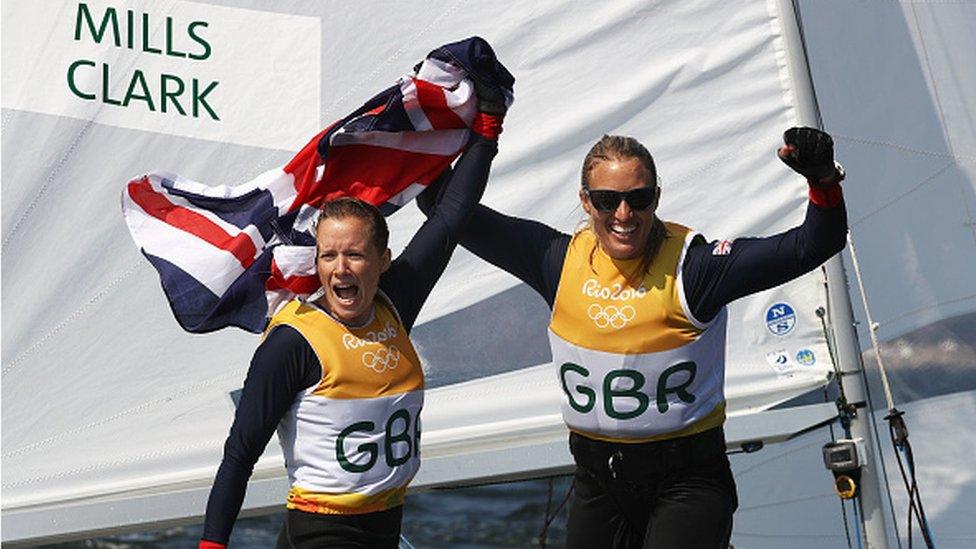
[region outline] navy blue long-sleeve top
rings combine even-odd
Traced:
[[[708,322],[727,304],[741,297],[780,285],[815,268],[843,249],[846,241],[847,221],[846,212],[838,183],[811,187],[811,198],[802,224],[785,232],[762,238],[738,238],[732,241],[727,253],[712,253],[719,241],[707,242],[701,235],[693,241],[682,264],[684,289],[691,312],[699,321]],[[535,221],[511,217],[481,205],[474,208],[458,236],[461,245],[485,260],[519,278],[542,296],[551,308],[554,302],[564,262],[572,236]]]

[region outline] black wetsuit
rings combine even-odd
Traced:
[[[242,503],[248,479],[280,420],[300,393],[322,379],[321,366],[311,346],[297,330],[288,326],[279,326],[271,332],[257,348],[251,362],[236,415],[224,448],[224,455],[209,497],[202,539],[226,545]],[[422,306],[445,268],[456,245],[454,237],[474,205],[480,200],[487,180],[491,162],[497,151],[497,142],[473,134],[467,150],[457,162],[452,174],[446,173],[438,187],[436,213],[427,220],[403,251],[380,278],[379,287],[393,303],[407,331],[411,329]],[[392,539],[392,548],[399,542],[400,507],[367,516],[313,515],[300,511],[289,511],[288,527],[293,530],[314,530],[321,527],[330,530],[331,534],[356,546],[377,547],[377,539]],[[319,537],[308,546],[321,546],[327,539]]]
[[[691,436],[638,444],[603,442],[573,433],[569,444],[577,464],[575,495],[568,526],[568,547],[715,547],[727,544],[731,530],[731,517],[737,505],[735,488],[725,451],[724,435],[720,427]],[[847,221],[839,186],[811,187],[811,200],[803,224],[786,232],[763,238],[738,238],[731,242],[708,242],[700,236],[691,244],[682,264],[684,291],[692,314],[701,322],[711,321],[724,306],[736,299],[784,283],[819,266],[844,247]],[[538,292],[552,309],[571,236],[535,221],[513,218],[479,205],[472,213],[459,236],[460,243],[473,253],[522,280]]]

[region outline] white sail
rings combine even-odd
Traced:
[[[602,133],[633,134],[655,154],[663,185],[662,217],[691,225],[711,239],[771,234],[801,222],[806,188],[773,154],[784,129],[797,123],[795,93],[786,74],[786,54],[776,2],[616,2],[609,5],[557,0],[510,6],[460,1],[410,2],[389,6],[231,2],[96,2],[3,3],[2,374],[3,540],[16,541],[200,517],[234,411],[232,392],[240,387],[257,337],[233,329],[197,337],[182,333],[170,313],[153,270],[131,242],[117,207],[123,183],[148,170],[165,169],[198,180],[235,186],[285,162],[312,134],[386,86],[437,45],[476,34],[486,38],[516,77],[517,104],[508,114],[485,203],[509,214],[536,219],[569,233],[583,220],[576,196],[580,163],[587,149]],[[508,479],[530,471],[554,472],[569,465],[556,402],[560,397],[545,338],[548,313],[542,300],[515,280],[460,249],[418,319],[413,333],[433,387],[425,413],[425,459],[418,486],[492,475],[471,464],[506,464],[486,457],[513,428],[523,434],[536,459],[519,470],[496,471]],[[727,388],[735,442],[757,436],[742,418],[826,383],[831,367],[816,310],[825,305],[822,275],[818,271],[785,286],[738,302],[731,307]],[[878,181],[878,159],[861,161],[862,151],[884,137],[886,154],[927,148],[916,142],[843,125],[825,108],[829,129],[838,133],[839,159],[848,167],[852,219],[859,219],[887,188]],[[895,335],[925,320],[973,310],[964,290],[946,293],[935,270],[930,290],[912,282],[900,295],[937,296],[923,315],[884,311]],[[272,441],[257,468],[245,508],[258,511],[283,500],[280,448]],[[403,247],[422,219],[410,206],[390,218],[394,252]],[[477,417],[517,395],[525,401],[500,422]],[[470,416],[454,414],[449,401],[470,395]],[[906,177],[902,192],[911,188],[906,171],[894,166],[885,175]],[[819,408],[797,430],[828,417]],[[830,11],[812,1],[811,11],[823,17]],[[870,259],[885,268],[894,255]]]
[[[971,90],[976,83],[976,73],[964,53],[976,49],[976,7],[966,2],[855,3],[811,1],[801,5],[812,73],[825,124],[834,134],[839,154],[851,172],[858,174],[868,183],[847,186],[851,229],[861,262],[868,299],[881,337],[887,340],[935,322],[976,310],[976,108]],[[865,331],[860,340],[869,341]]]
[[[834,135],[838,156],[852,173],[864,174],[862,184],[845,186],[850,221],[865,290],[897,408],[905,411],[917,467],[917,480],[936,544],[940,547],[971,547],[976,540],[976,528],[958,512],[972,507],[976,485],[965,457],[976,451],[973,400],[976,396],[976,334],[973,330],[976,251],[974,232],[976,101],[968,91],[976,78],[971,64],[962,53],[975,47],[976,5],[966,2],[828,2],[797,1],[817,101],[826,127]],[[834,434],[823,429],[776,448],[766,456],[758,455],[733,459],[743,504],[736,516],[736,542],[751,547],[817,547],[849,544],[841,528],[826,536],[824,532],[842,523],[841,507],[816,470],[816,449],[826,440],[843,434],[836,425]],[[887,410],[873,350],[864,355],[873,390],[873,400],[894,511],[889,521],[903,544],[906,539],[907,498],[883,417]],[[862,346],[870,346],[867,321],[856,282],[850,281]],[[851,544],[858,532],[852,506],[846,506]],[[920,544],[917,521],[912,536]],[[850,266],[850,249],[843,257]]]

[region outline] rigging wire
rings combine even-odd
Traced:
[[[821,308],[816,311],[823,324],[827,342],[837,378],[840,395],[837,401],[839,418],[849,439],[851,421],[857,412],[856,406],[848,403],[843,392],[843,384],[840,377],[844,375],[840,370],[835,356],[831,338],[824,319],[825,311]],[[807,42],[804,33],[804,25],[798,0],[791,0],[794,15],[796,22],[806,74],[812,96],[812,107],[818,128],[825,128],[823,117],[819,107],[809,56],[806,46]],[[867,403],[867,416],[876,440],[880,440],[877,426],[873,419],[871,399],[866,376],[862,366],[861,371]],[[879,452],[878,459],[883,477],[884,484],[896,530],[896,539],[900,548],[901,543],[897,533],[897,521],[894,516],[894,507],[891,503],[891,495],[883,455]],[[857,503],[855,503],[855,524],[858,530],[858,542],[859,548],[861,543],[860,526],[860,518],[857,514]],[[852,258],[855,254],[849,229],[847,237]],[[859,285],[862,284],[859,271],[857,277]],[[860,498],[856,497],[855,502],[860,502]],[[864,294],[862,287],[862,299]]]
[[[835,347],[832,333],[828,328],[826,321],[826,312],[823,307],[819,307],[815,312],[819,319],[824,333],[829,355],[831,359],[837,381],[838,397],[835,401],[838,411],[838,417],[845,434],[845,438],[850,439],[852,435],[850,429],[852,419],[857,412],[856,406],[850,404],[847,399],[841,378],[844,374],[840,371],[839,362],[835,355]],[[861,528],[861,522],[858,512],[858,507],[861,501],[859,496],[855,495],[851,501],[853,520],[858,549],[863,547]],[[845,500],[841,498],[840,502],[846,538],[849,549],[853,549],[847,513],[847,506]],[[837,440],[833,427],[833,421],[828,424],[832,440]],[[829,399],[826,385],[823,390],[825,402]],[[879,436],[875,429],[875,437]],[[890,502],[890,490],[888,496]]]
[[[575,476],[573,476],[571,483],[565,495],[554,511],[552,511],[553,493],[555,477],[551,477],[548,482],[548,491],[547,504],[545,512],[543,526],[538,537],[540,549],[545,549],[547,540],[548,531],[552,523],[559,515],[574,491],[575,485]]]
[[[861,500],[860,497],[855,497],[851,502],[853,511],[855,530],[855,537],[857,541],[857,545],[858,549],[862,549],[863,545],[864,535],[861,531],[860,527],[861,523],[859,508]]]
[[[834,332],[828,328],[826,321],[827,314],[823,307],[819,307],[815,312],[820,320],[825,335],[825,339],[836,377],[839,396],[836,402],[838,409],[839,419],[844,429],[846,439],[851,437],[850,426],[853,418],[857,412],[857,406],[848,403],[841,378],[844,374],[840,371],[838,358],[835,353]],[[877,462],[880,466],[883,483],[888,503],[888,508],[895,531],[895,541],[898,547],[902,548],[901,539],[898,532],[898,521],[896,516],[884,457],[879,448]],[[863,363],[859,371],[862,376],[867,410],[874,409],[869,383],[864,375]],[[873,414],[867,415],[876,442],[881,440],[877,425],[873,418]],[[825,281],[824,286],[827,293],[832,291]]]
[[[870,427],[877,445],[877,462],[880,466],[881,473],[880,478],[886,494],[888,505],[888,509],[891,516],[892,524],[895,530],[895,541],[900,549],[902,547],[902,543],[898,528],[898,522],[893,501],[885,457],[881,450],[880,444],[882,439],[880,435],[877,423],[872,412],[867,416]],[[866,372],[862,362],[860,373],[862,377],[866,403],[866,410],[875,410],[870,384],[867,379]]]
[[[876,361],[878,365],[889,413],[883,418],[888,422],[890,439],[894,448],[897,463],[909,497],[907,528],[908,547],[911,549],[913,545],[913,532],[912,527],[913,519],[917,519],[926,547],[934,549],[934,542],[922,503],[915,473],[914,455],[908,437],[908,431],[903,412],[897,409],[895,405],[877,336],[878,324],[873,319],[867,300],[855,247],[853,242],[852,233],[848,230],[847,243],[868,325],[868,329]],[[904,459],[907,464],[908,472],[906,475]]]
[[[899,470],[909,496],[908,523],[908,535],[909,549],[912,547],[912,532],[911,528],[913,516],[918,519],[920,529],[926,546],[930,548],[934,547],[934,542],[922,504],[915,473],[914,457],[908,438],[907,428],[903,420],[901,411],[894,410],[885,418],[889,420],[889,432],[892,443],[898,452],[898,460]],[[903,453],[908,469],[908,475],[901,458]]]
[[[835,401],[838,411],[838,418],[844,430],[845,438],[851,438],[850,426],[852,419],[856,413],[856,406],[850,404],[846,396],[844,385],[840,380],[844,374],[840,371],[839,362],[836,356],[832,334],[828,328],[826,321],[826,310],[822,307],[818,307],[815,312],[821,323],[822,328],[833,368],[835,378],[837,379],[838,397]],[[837,440],[834,436],[832,423],[831,425],[831,432],[832,440]],[[825,398],[827,398],[826,387],[824,390]]]

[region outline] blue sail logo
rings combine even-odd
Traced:
[[[767,327],[772,334],[778,336],[784,336],[790,333],[794,328],[796,324],[796,315],[794,310],[788,303],[776,303],[768,308],[766,312],[765,319]]]

